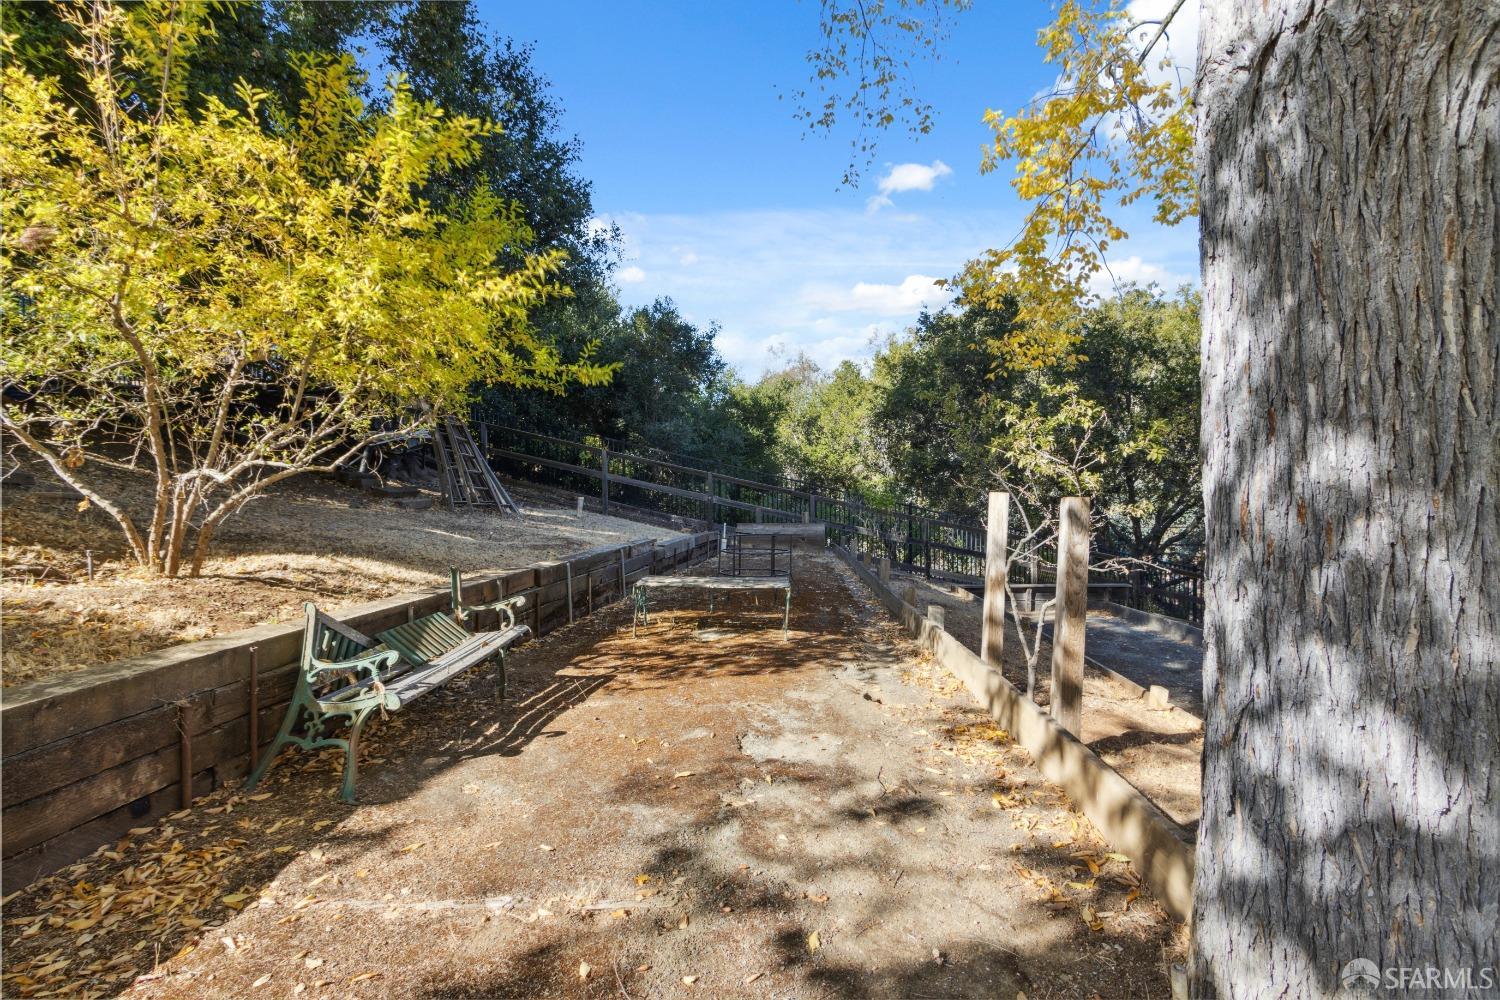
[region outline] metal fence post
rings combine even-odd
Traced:
[[[608,448],[602,448],[600,464],[601,472],[601,493],[602,513],[608,515],[610,502],[609,495],[609,473],[610,457]]]

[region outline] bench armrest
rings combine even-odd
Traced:
[[[516,619],[516,611],[520,608],[525,606],[527,599],[525,595],[518,595],[497,601],[476,605],[461,605],[456,608],[456,612],[459,618],[465,625],[476,612],[492,610],[503,614],[506,620],[506,628],[513,627],[517,624]]]
[[[382,673],[397,663],[401,654],[395,650],[376,651],[348,661],[326,661],[313,658],[311,666],[305,670],[309,684],[316,683],[319,674],[349,672],[366,674],[370,680],[379,680]]]

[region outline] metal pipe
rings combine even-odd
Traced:
[[[249,650],[250,660],[248,688],[249,712],[248,724],[249,736],[249,764],[252,770],[257,763],[259,698],[258,691],[258,646],[251,646]]]
[[[187,702],[178,702],[178,725],[180,737],[180,804],[183,809],[190,807],[192,800],[192,777],[193,773],[190,725]]]

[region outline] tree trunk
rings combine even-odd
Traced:
[[[1495,4],[1476,0],[1229,0],[1206,5],[1199,43],[1198,165],[1202,196],[1204,501],[1207,525],[1204,805],[1198,836],[1193,995],[1316,997],[1335,992],[1350,960],[1472,974],[1500,962],[1500,528],[1496,377],[1500,364],[1497,229],[1500,195],[1500,31]]]

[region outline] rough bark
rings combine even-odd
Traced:
[[[1497,378],[1500,359],[1497,228],[1500,200],[1500,5],[1456,0],[1226,0],[1206,5],[1199,45],[1198,126],[1202,202],[1204,494],[1207,532],[1204,807],[1198,842],[1193,959],[1194,995],[1305,997],[1337,992],[1343,965],[1359,956],[1384,967],[1458,969],[1500,964],[1500,539]]]

